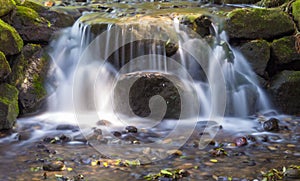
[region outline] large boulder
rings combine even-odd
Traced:
[[[293,2],[292,7],[292,12],[293,18],[295,21],[297,25],[298,29],[300,29],[300,0],[295,0],[297,1]]]
[[[1,51],[6,55],[12,55],[16,54],[20,52],[23,46],[23,41],[17,31],[11,26],[0,19],[0,51]]]
[[[25,7],[21,6],[17,6],[16,10],[3,18],[4,20],[13,26],[14,26],[25,42],[38,42],[45,43],[49,42],[51,37],[55,30],[51,25],[51,23],[47,20],[39,15],[37,12],[32,9]]]
[[[300,61],[300,53],[298,53],[295,46],[297,44],[295,43],[296,39],[295,36],[287,36],[273,41],[271,45],[272,51],[272,57],[274,60],[275,64],[281,65],[279,64],[285,64],[290,63],[296,61]]]
[[[7,14],[14,9],[16,5],[14,1],[12,0],[0,0],[0,17],[5,15]]]
[[[287,13],[284,12],[279,9],[268,9],[252,8],[254,9],[246,8],[239,8],[230,12],[224,28],[227,32],[230,39],[273,39],[280,36],[286,35],[290,35],[295,32],[294,23]]]
[[[44,54],[43,50],[39,45],[31,44],[27,44],[23,49],[20,55],[14,61],[12,68],[12,72],[9,78],[10,84],[16,86],[19,91],[19,97],[20,109],[21,113],[28,113],[37,111],[40,107],[46,97],[47,93],[44,87],[44,83],[48,67],[48,57]]]
[[[274,99],[275,105],[285,113],[290,114],[296,115],[300,115],[300,103],[299,99],[300,95],[300,71],[282,71],[282,72],[275,76],[272,82],[271,83],[270,89],[272,93]]]
[[[19,113],[18,104],[18,91],[15,87],[8,84],[0,84],[0,130],[3,129],[11,129],[13,126]]]
[[[264,40],[253,40],[243,44],[240,48],[240,50],[245,57],[248,61],[252,67],[253,69],[258,75],[263,76],[265,73],[266,68],[269,60],[270,58],[270,46],[268,42]]]
[[[123,74],[118,81],[114,89],[114,102],[116,110],[121,113],[130,117],[134,116],[147,117],[151,117],[156,115],[150,115],[159,113],[163,108],[162,104],[157,98],[156,101],[161,104],[150,103],[153,97],[155,102],[155,96],[161,96],[164,100],[167,106],[163,118],[176,119],[180,118],[180,116],[184,117],[189,116],[193,116],[193,114],[187,114],[186,110],[182,110],[183,106],[192,112],[195,107],[197,106],[193,106],[193,101],[188,102],[189,105],[184,105],[186,100],[190,99],[195,100],[197,96],[195,92],[186,85],[183,84],[178,77],[174,75],[157,72],[134,72],[136,73]]]
[[[7,76],[11,73],[11,69],[9,63],[7,61],[5,56],[3,52],[0,51],[0,81],[1,81],[5,80]]]

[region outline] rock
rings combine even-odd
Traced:
[[[259,6],[270,8],[273,7],[278,7],[282,5],[287,2],[289,1],[287,0],[262,0],[256,4]]]
[[[285,177],[295,179],[300,179],[300,169],[299,168],[295,168],[291,167],[293,168],[289,168],[285,171],[284,175],[285,173]]]
[[[240,146],[238,147],[243,146],[247,145],[247,139],[244,137],[239,137],[235,139],[234,142],[236,145],[236,146]]]
[[[286,35],[290,35],[295,32],[294,25],[293,21],[291,19],[288,14],[284,12],[279,9],[269,9],[251,8],[253,9],[247,8],[239,8],[230,12],[227,16],[228,18],[224,26],[225,31],[227,32],[230,39],[273,39],[280,36]]]
[[[299,30],[300,28],[300,1],[298,0],[297,0],[293,2],[292,5],[292,14],[294,21],[295,21],[298,28]]]
[[[75,18],[70,15],[67,14],[62,12],[50,11],[45,11],[39,14],[51,23],[51,26],[58,28],[63,28],[72,26],[75,22]]]
[[[273,79],[270,86],[270,90],[272,94],[275,105],[285,113],[289,114],[293,114],[300,115],[300,104],[299,100],[300,94],[300,71],[282,71],[282,72],[276,75]]]
[[[228,4],[254,4],[260,1],[258,0],[223,0],[223,3]]]
[[[61,161],[50,161],[52,162],[44,163],[43,166],[43,170],[48,171],[60,171],[64,170],[65,166],[63,162]]]
[[[270,58],[270,46],[268,42],[264,40],[253,40],[244,44],[240,47],[240,50],[245,57],[248,61],[255,72],[256,73],[261,76],[263,76],[265,73],[266,68],[269,60]]]
[[[0,0],[0,8],[1,6],[0,11],[0,17],[1,17],[7,14],[14,9],[16,5],[14,1],[12,0]]]
[[[37,12],[39,13],[44,12],[50,9],[37,1],[31,0],[24,0],[22,1],[21,1],[20,5],[32,9]]]
[[[15,87],[5,83],[6,84],[0,84],[0,130],[3,129],[11,129],[13,126],[19,113],[18,102],[18,91]]]
[[[178,77],[170,74],[166,74],[158,72],[136,72],[122,75],[114,88],[114,101],[115,109],[118,113],[134,117],[136,116],[154,118],[159,120],[161,115],[163,118],[178,119],[181,113],[183,117],[191,116],[192,113],[187,111],[193,111],[194,107],[193,102],[195,94],[194,90],[187,85],[183,84]],[[186,100],[190,100],[189,105],[185,105],[186,111],[182,111],[182,105]],[[166,110],[162,109],[166,105]],[[193,97],[193,100],[189,99]],[[152,110],[149,110],[151,106]]]
[[[212,24],[211,17],[205,15],[199,14],[189,14],[191,15],[186,15],[180,16],[179,15],[180,23],[186,25],[190,28],[196,32],[202,37],[204,37],[216,32],[211,32],[214,30],[212,26]]]
[[[9,63],[7,61],[5,56],[3,52],[0,51],[0,81],[1,81],[5,80],[7,76],[11,73],[11,69]]]
[[[138,131],[138,129],[134,126],[128,126],[124,129],[128,131],[126,132],[133,133],[137,133]]]
[[[287,36],[273,41],[271,45],[272,51],[272,58],[277,65],[290,63],[296,61],[300,61],[300,53],[297,52],[295,45],[295,36]]]
[[[0,51],[1,51],[6,55],[12,55],[16,54],[20,52],[23,46],[23,41],[17,31],[11,26],[0,19]]]
[[[44,18],[40,16],[37,12],[32,9],[22,6],[17,6],[16,10],[3,18],[3,19],[11,25],[14,26],[22,38],[25,42],[38,42],[45,43],[49,42],[52,35],[55,31],[50,22]]]
[[[272,118],[264,122],[263,123],[263,129],[266,131],[278,131],[279,129],[279,124],[278,126],[279,120],[275,118]]]
[[[12,68],[12,72],[9,76],[9,80],[10,84],[16,86],[19,91],[19,100],[20,110],[22,114],[29,113],[37,111],[40,107],[47,95],[46,89],[44,87],[44,82],[46,78],[49,60],[49,57],[47,57],[40,46],[40,45],[31,44],[27,44],[23,49],[21,53],[14,61]]]

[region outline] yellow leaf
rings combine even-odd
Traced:
[[[217,159],[210,159],[210,162],[215,163],[219,162],[218,161]]]

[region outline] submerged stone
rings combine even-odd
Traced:
[[[11,129],[13,126],[19,113],[18,102],[18,91],[15,87],[5,83],[6,84],[0,84],[0,130],[3,129]]]
[[[275,118],[272,118],[264,122],[263,123],[263,127],[265,131],[278,131],[279,129],[279,124],[278,126],[279,120]]]

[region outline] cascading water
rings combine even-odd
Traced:
[[[176,137],[179,133],[183,137],[188,137],[193,130],[195,125],[198,121],[211,120],[224,125],[222,116],[244,118],[259,111],[264,111],[270,108],[268,101],[258,85],[253,72],[244,57],[236,50],[232,49],[226,41],[226,37],[224,32],[218,35],[216,28],[211,30],[215,36],[210,43],[185,26],[181,25],[176,17],[173,21],[162,19],[156,23],[157,19],[152,19],[148,17],[133,20],[129,23],[109,23],[105,22],[88,25],[89,18],[82,17],[73,26],[62,31],[58,38],[51,43],[49,53],[53,61],[50,71],[49,86],[50,95],[48,101],[48,108],[47,112],[32,118],[32,123],[38,120],[43,120],[45,124],[42,129],[34,132],[31,140],[39,139],[45,135],[55,135],[59,132],[69,135],[75,139],[79,132],[72,130],[57,131],[57,125],[63,124],[78,125],[84,136],[89,137],[99,125],[99,120],[108,120],[109,126],[102,130],[104,135],[109,135],[113,130],[130,125],[136,126],[140,129],[145,128],[162,133],[165,140],[170,132],[165,133],[164,130],[173,129],[176,122],[178,128],[169,135]],[[185,121],[172,122],[173,117],[168,121],[163,119],[165,112],[170,104],[159,96],[151,97],[148,102],[151,114],[147,117],[140,117],[135,111],[134,115],[128,103],[129,98],[116,95],[118,87],[118,81],[123,77],[133,77],[144,72],[153,75],[159,75],[166,76],[176,87],[180,96],[181,110],[179,118]],[[128,91],[137,79],[137,77],[129,81],[130,85],[120,87]],[[183,145],[186,138],[175,144],[176,147]],[[157,127],[157,123],[164,120],[162,128]],[[229,60],[228,53],[233,54],[234,59]],[[216,133],[208,129],[212,138]],[[125,107],[126,111],[124,115],[121,109]],[[20,127],[26,122],[19,121]],[[224,48],[223,44],[228,45],[228,49]],[[234,126],[230,122],[230,129]],[[114,143],[114,138],[109,141]],[[116,97],[121,100],[115,101]],[[123,103],[123,107],[118,105]]]

